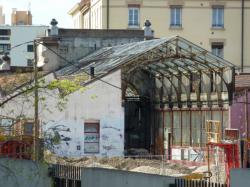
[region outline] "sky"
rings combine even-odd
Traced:
[[[0,5],[4,6],[3,7],[3,11],[5,15],[5,22],[6,24],[10,24],[12,8],[17,8],[17,10],[28,10],[30,6],[30,9],[33,16],[33,24],[36,25],[49,25],[50,22],[52,18],[54,18],[58,21],[58,25],[59,27],[68,28],[72,28],[73,26],[73,22],[70,15],[68,15],[69,10],[77,3],[81,1],[79,0],[0,0]]]

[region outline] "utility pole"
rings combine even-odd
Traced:
[[[37,161],[39,160],[39,126],[38,106],[39,99],[38,92],[38,76],[37,59],[37,44],[35,39],[34,42],[34,76],[34,160]]]

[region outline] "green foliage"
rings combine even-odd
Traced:
[[[69,80],[54,80],[50,82],[50,84],[46,87],[50,90],[59,89],[61,96],[62,97],[64,97],[82,88],[82,86],[77,82]]]

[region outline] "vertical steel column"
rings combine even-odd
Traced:
[[[173,135],[174,130],[173,132],[174,128],[174,120],[173,115],[173,111],[171,108],[171,135],[172,133],[171,138],[172,136],[171,140],[172,142],[171,143],[173,146],[173,139],[174,133]]]
[[[220,110],[221,108],[221,139],[224,139],[224,134],[223,132],[224,128],[224,124],[223,126],[224,122],[224,120],[223,113],[224,115],[223,109],[221,106]]]
[[[189,111],[189,119],[190,133],[190,146],[192,146],[192,112],[190,108]]]
[[[241,72],[244,72],[244,14],[245,4],[245,0],[241,0]]]
[[[202,139],[203,135],[202,137],[202,129],[203,125],[202,121],[203,123],[202,115],[202,111],[200,108],[199,112],[200,120],[201,124],[200,122],[200,149],[202,146],[203,140]]]
[[[110,24],[109,21],[110,17],[109,19],[110,15],[110,0],[107,0],[107,30],[111,29],[110,28]]]
[[[183,136],[183,131],[182,120],[183,122],[182,117],[182,110],[180,110],[180,121],[181,125],[180,123],[181,127],[181,147],[183,144],[183,139],[182,134]]]
[[[162,138],[163,142],[163,153],[165,156],[165,149],[164,145],[165,135],[165,116],[164,109],[160,109],[162,110],[162,123],[163,133],[162,131],[163,138],[162,136],[163,140]]]

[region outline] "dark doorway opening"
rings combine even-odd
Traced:
[[[150,153],[151,135],[150,131],[151,127],[151,105],[149,99],[142,97],[126,97],[125,100],[125,150],[126,155],[144,155]]]

